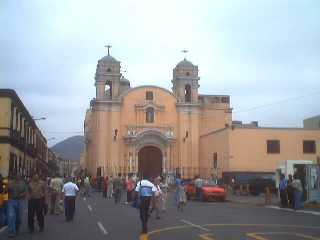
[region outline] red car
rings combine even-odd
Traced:
[[[207,201],[212,199],[216,200],[225,201],[226,199],[226,191],[224,187],[222,186],[217,185],[215,181],[214,181],[208,180],[210,181],[206,181],[201,189],[201,200],[203,201]],[[196,198],[196,190],[195,186],[193,182],[192,182],[186,185],[186,194],[188,199],[195,198]]]

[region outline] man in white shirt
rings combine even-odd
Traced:
[[[75,201],[76,195],[79,190],[77,185],[72,182],[72,178],[68,178],[66,182],[63,187],[62,192],[64,193],[65,209],[65,213],[66,221],[72,221],[74,216],[75,208]]]
[[[148,232],[147,228],[148,214],[150,203],[153,197],[154,197],[154,193],[156,192],[156,188],[154,184],[147,179],[147,177],[144,177],[143,180],[139,181],[135,189],[136,194],[139,194],[140,200],[140,217],[142,224],[142,233],[146,233]]]

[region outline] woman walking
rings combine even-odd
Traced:
[[[182,179],[180,178],[180,174],[178,174],[176,180],[176,188],[177,186],[176,195],[176,200],[177,210],[181,212],[183,212],[184,205],[186,204],[186,193],[184,188]]]
[[[158,177],[154,179],[154,184],[156,188],[154,200],[152,211],[155,210],[156,215],[156,219],[160,219],[160,209],[162,196],[162,192],[159,183],[160,185],[160,178]]]
[[[107,196],[108,199],[111,199],[113,194],[113,178],[114,177],[110,176],[108,181]]]
[[[165,177],[163,177],[161,182],[160,183],[160,187],[162,192],[161,205],[161,209],[162,211],[166,211],[166,204],[167,200],[168,192],[169,187]]]
[[[107,198],[108,186],[108,180],[109,182],[108,177],[109,176],[105,176],[104,180],[103,181],[103,197],[106,198]]]

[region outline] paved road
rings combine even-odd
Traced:
[[[308,213],[288,211],[245,204],[239,204],[227,202],[225,203],[218,202],[206,203],[189,201],[183,213],[178,213],[173,206],[172,201],[168,201],[168,211],[163,213],[161,219],[157,220],[152,216],[149,226],[150,234],[144,239],[159,240],[181,239],[186,240],[220,240],[224,239],[229,240],[241,240],[245,239],[256,240],[287,240],[303,239],[320,240],[320,216]],[[77,208],[75,218],[73,222],[65,222],[63,216],[52,216],[50,215],[46,217],[46,227],[43,233],[36,232],[32,236],[28,233],[25,224],[21,231],[20,235],[15,239],[20,240],[67,240],[71,239],[82,240],[88,239],[97,240],[103,239],[118,240],[132,240],[139,239],[140,228],[140,224],[137,210],[123,204],[115,206],[113,201],[104,199],[99,195],[95,194],[94,196],[86,199],[82,198],[77,198]],[[4,231],[0,235],[0,239],[6,239],[6,235]]]

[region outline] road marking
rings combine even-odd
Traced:
[[[150,239],[148,235],[149,234],[142,234],[139,236],[139,240],[149,240]]]
[[[318,226],[313,226],[295,225],[291,225],[271,224],[206,224],[202,226],[204,226],[212,228],[213,227],[255,227],[282,228],[292,228],[305,229],[309,229],[320,230],[320,227]],[[151,239],[151,236],[160,234],[164,232],[169,232],[169,231],[186,229],[192,227],[191,225],[178,225],[180,226],[175,226],[159,229],[154,230],[148,233],[149,239]]]
[[[301,239],[318,240],[320,240],[320,238],[314,237],[312,236],[299,233],[291,232],[263,232],[259,233],[247,233],[246,235],[255,239],[256,240],[267,240],[267,239],[259,235],[281,235],[292,236],[296,236],[300,238]]]
[[[202,227],[199,225],[193,224],[193,223],[183,219],[181,220],[180,221],[191,226],[201,229],[201,230],[209,232],[211,230],[205,229],[207,228]]]
[[[265,238],[260,236],[256,233],[248,233],[246,234],[249,238],[250,237],[256,240],[269,240]]]
[[[216,240],[212,237],[214,236],[210,233],[208,234],[200,234],[199,236],[201,240]]]
[[[109,234],[108,233],[104,227],[101,222],[97,222],[97,224],[100,229],[103,233],[105,235]]]
[[[0,229],[0,233],[4,232],[7,228],[7,226],[5,226]]]
[[[89,211],[92,211],[92,209],[91,205],[86,206],[88,207]]]
[[[296,210],[288,208],[281,208],[278,206],[266,206],[265,208],[275,209],[280,210],[292,212],[303,213],[316,215],[320,215],[320,212],[314,211],[300,210]]]
[[[83,200],[86,201],[86,197],[83,197]]]

